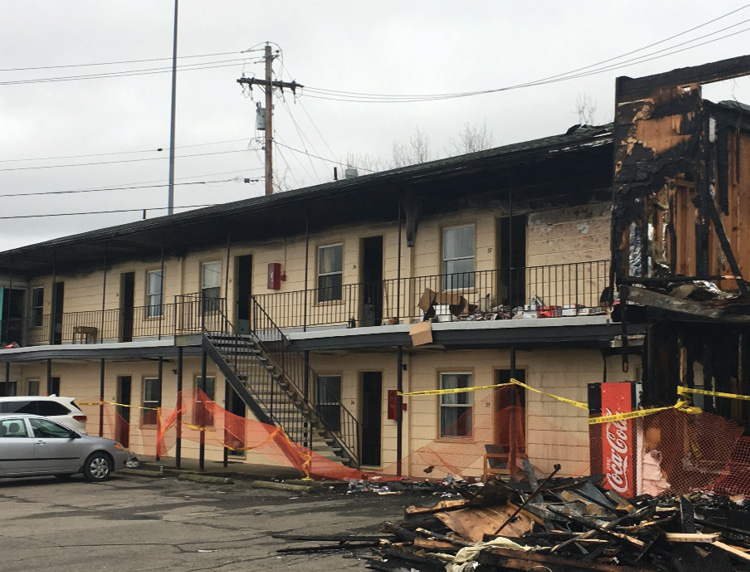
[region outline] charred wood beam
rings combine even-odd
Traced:
[[[741,272],[740,268],[734,255],[731,244],[727,236],[720,216],[716,208],[713,200],[710,196],[707,189],[705,189],[701,202],[705,202],[706,210],[714,226],[715,231],[733,274],[737,279],[739,290],[743,297],[748,297],[750,292]]]
[[[635,96],[647,94],[657,88],[694,83],[705,84],[739,77],[750,74],[750,55],[746,55],[701,65],[672,70],[668,72],[635,78],[623,77],[617,80],[621,80],[619,88],[622,95]]]
[[[636,288],[624,285],[620,287],[621,296],[624,291],[628,300],[641,305],[660,309],[681,314],[689,315],[697,319],[714,320],[727,323],[750,324],[750,313],[729,313],[726,308],[717,307],[694,301],[677,299],[668,295],[641,288]]]
[[[507,569],[527,571],[543,566],[554,570],[587,571],[612,572],[641,572],[643,568],[634,568],[629,566],[605,564],[593,562],[585,562],[556,556],[533,553],[525,553],[518,551],[493,548],[488,550],[480,551],[477,561],[481,564],[498,567],[503,570]]]

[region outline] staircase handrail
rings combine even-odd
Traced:
[[[354,415],[348,410],[339,397],[335,395],[324,385],[317,384],[318,375],[298,349],[292,347],[291,341],[276,324],[257,300],[251,293],[250,298],[252,308],[250,334],[259,346],[270,356],[273,352],[258,334],[257,327],[259,320],[256,314],[260,313],[265,323],[281,344],[282,362],[290,358],[296,358],[297,365],[303,368],[303,376],[306,381],[313,380],[313,384],[305,383],[304,387],[299,387],[299,382],[288,375],[290,369],[286,363],[282,363],[280,370],[284,372],[291,385],[301,393],[307,405],[321,405],[310,397],[312,387],[324,399],[326,404],[334,403],[338,405],[343,417],[340,421],[340,427],[334,427],[324,415],[317,414],[319,420],[329,433],[337,437],[338,443],[345,449],[348,456],[359,464],[359,425]],[[351,430],[342,430],[343,426]]]

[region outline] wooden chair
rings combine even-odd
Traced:
[[[509,453],[502,445],[492,444],[486,444],[485,449],[483,469],[483,482],[492,476],[510,477],[509,458]]]
[[[83,326],[74,326],[73,330],[72,343],[74,344],[78,343],[85,344],[96,343],[98,331],[97,327]]]

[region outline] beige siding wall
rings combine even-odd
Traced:
[[[404,473],[421,477],[426,466],[437,465],[433,477],[450,471],[465,475],[481,475],[484,445],[494,441],[494,390],[486,389],[473,392],[472,437],[447,439],[439,437],[439,396],[416,396],[404,398],[408,408],[404,416]],[[589,441],[586,411],[571,406],[527,390],[525,414],[527,452],[533,464],[547,472],[559,461],[564,475],[587,475],[589,468]],[[342,375],[342,402],[356,418],[361,418],[361,375],[367,371],[382,371],[382,462],[379,468],[386,473],[396,473],[396,421],[387,419],[387,391],[397,389],[396,356],[393,352],[334,356],[311,355],[311,364],[318,373]],[[602,381],[603,361],[598,350],[573,350],[540,349],[517,352],[517,368],[525,370],[527,384],[545,392],[581,402],[587,402],[587,383]],[[496,381],[496,370],[509,368],[509,352],[505,350],[469,350],[461,351],[406,353],[403,383],[406,392],[438,389],[440,372],[471,372],[474,386],[493,385]],[[55,363],[52,375],[61,377],[61,393],[81,400],[96,400],[99,392],[99,362],[79,363]],[[153,362],[107,363],[105,374],[105,400],[115,402],[117,397],[117,376],[132,375],[132,405],[142,404],[143,378],[157,376],[157,364]],[[155,427],[140,428],[140,410],[132,411],[131,447],[137,454],[154,455]],[[10,379],[19,382],[19,393],[23,393],[27,379],[39,379],[42,395],[46,388],[46,368],[44,362],[36,364],[12,365]],[[162,403],[165,410],[173,410],[176,403],[176,378],[173,361],[164,361]],[[195,387],[195,378],[200,375],[200,361],[196,358],[185,358],[184,388],[189,391]],[[216,403],[225,406],[224,378],[209,361],[208,376],[216,376]],[[620,370],[620,359],[608,358],[608,381],[620,381],[628,378]],[[221,461],[222,450],[208,434],[207,460]],[[198,458],[197,439],[184,439],[182,448],[186,458]],[[269,458],[261,453],[247,454],[247,462],[269,464]],[[96,409],[89,407],[89,429],[94,433],[98,427]],[[631,372],[639,371],[638,358],[631,358]],[[109,415],[105,423],[112,423]]]
[[[529,266],[569,263],[606,259],[609,255],[609,206],[600,204],[552,209],[530,213],[527,234],[527,262]],[[402,247],[401,274],[403,278],[434,275],[441,273],[442,231],[447,227],[471,224],[475,225],[475,270],[493,270],[497,263],[496,219],[503,214],[497,209],[465,209],[455,214],[421,218],[415,247],[407,248],[403,238]],[[308,289],[317,286],[317,247],[338,243],[343,245],[343,284],[353,284],[361,281],[361,240],[369,236],[384,236],[384,279],[395,279],[398,274],[398,228],[395,222],[368,226],[342,226],[310,236],[308,280]],[[236,257],[247,254],[253,255],[253,294],[273,294],[267,287],[266,275],[268,263],[279,262],[287,280],[281,282],[280,293],[304,290],[305,264],[305,236],[297,236],[265,242],[231,244],[229,276],[230,315],[234,310]],[[202,262],[220,261],[222,265],[221,296],[227,296],[226,246],[191,253],[183,258],[170,258],[165,261],[165,303],[171,303],[177,294],[200,291],[200,270]],[[57,280],[65,283],[64,311],[68,313],[90,310],[96,311],[102,309],[103,270],[98,270],[85,274],[57,276]],[[135,306],[146,305],[146,271],[160,269],[160,259],[119,264],[107,270],[104,306],[107,310],[120,308],[120,276],[126,272],[135,272]],[[45,314],[51,310],[51,275],[32,280],[30,286],[45,286]]]

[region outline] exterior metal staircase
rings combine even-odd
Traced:
[[[193,316],[199,311],[203,348],[241,398],[259,421],[280,427],[292,441],[329,459],[351,466],[359,466],[359,426],[356,419],[326,385],[317,383],[317,376],[306,361],[303,353],[292,348],[289,340],[253,298],[251,298],[252,322],[250,335],[240,335],[224,313],[224,300],[207,299],[201,294],[182,296],[182,304],[199,305],[186,311]]]

